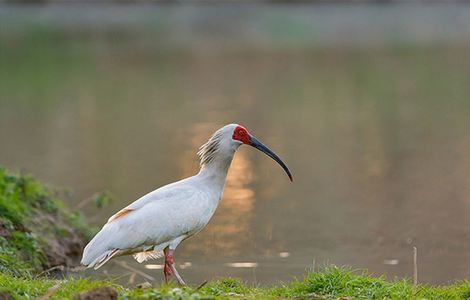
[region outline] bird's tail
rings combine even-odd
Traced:
[[[95,262],[93,266],[95,270],[99,268],[103,265],[109,260],[113,257],[120,254],[122,251],[118,249],[113,249],[115,250],[110,250],[105,253],[99,257],[99,259]]]
[[[93,267],[95,270],[99,268],[103,265],[109,260],[113,257],[119,254],[120,250],[118,249],[114,249],[112,250],[108,250],[102,253],[96,257],[90,258],[86,255],[86,252],[85,252],[81,261],[81,264],[87,266],[85,267],[89,268]]]
[[[97,269],[107,262],[111,258],[121,253],[120,249],[111,248],[103,239],[103,232],[101,231],[91,240],[85,248],[82,257],[81,264],[89,268],[93,267]]]

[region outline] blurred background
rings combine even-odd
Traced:
[[[420,282],[439,283],[470,277],[470,7],[465,3],[389,2],[385,3],[263,3],[232,2],[223,5],[212,3],[133,4],[72,2],[29,5],[0,4],[0,164],[12,169],[23,170],[55,186],[70,189],[69,206],[84,213],[92,224],[100,226],[117,210],[159,186],[198,172],[197,150],[217,128],[233,121],[244,125],[285,160],[296,179],[291,185],[280,168],[261,153],[242,147],[233,161],[222,202],[207,229],[179,246],[176,258],[187,281],[195,283],[218,276],[236,276],[253,283],[268,284],[303,276],[306,269],[334,263],[393,277],[412,276],[412,247],[417,245]],[[111,191],[117,199],[103,209],[79,204],[101,189]],[[161,280],[160,261],[150,261],[140,265],[128,258],[120,260]],[[128,271],[112,262],[101,271],[88,273],[96,277],[126,277]]]

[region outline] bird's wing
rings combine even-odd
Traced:
[[[190,192],[186,184],[187,179],[170,184],[166,185],[143,196],[124,208],[119,211],[110,217],[107,222],[108,223],[112,222],[126,215],[131,212],[139,209],[152,202],[169,198],[173,197],[177,193],[184,197],[184,195],[189,196]]]
[[[212,213],[204,195],[190,184],[179,184],[167,189],[157,190],[143,197],[114,215],[111,219],[90,242],[85,248],[82,263],[89,266],[93,266],[98,262],[105,262],[105,258],[116,249],[125,251],[136,250],[169,242],[183,235],[191,234],[198,231],[206,225]]]

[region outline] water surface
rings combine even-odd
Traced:
[[[241,147],[232,164],[222,202],[206,230],[179,246],[176,256],[186,280],[193,284],[218,276],[238,276],[250,282],[266,284],[302,276],[306,269],[331,263],[369,269],[372,273],[411,277],[412,246],[419,248],[419,277],[422,282],[442,283],[470,276],[470,151],[470,25],[470,11],[466,5],[409,6],[405,5],[246,6],[77,6],[73,14],[63,5],[19,7],[0,6],[0,164],[33,173],[42,180],[73,192],[68,203],[73,207],[100,190],[111,190],[117,200],[101,210],[87,205],[82,211],[93,224],[100,225],[112,214],[150,190],[198,172],[197,150],[218,127],[235,121],[243,125],[285,159],[296,180],[291,184],[276,163],[248,147]],[[150,261],[148,268],[129,259],[118,260],[162,280],[161,261]],[[120,276],[127,281],[131,272],[112,262],[103,270],[92,274],[98,277]]]

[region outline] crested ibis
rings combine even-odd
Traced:
[[[97,269],[114,257],[131,254],[140,263],[147,260],[165,256],[164,273],[167,283],[173,273],[180,285],[186,285],[175,266],[173,255],[176,248],[182,241],[202,230],[212,217],[221,199],[228,170],[236,150],[243,144],[249,145],[263,152],[276,161],[284,170],[292,182],[292,176],[288,168],[278,156],[241,126],[237,124],[229,124],[216,131],[205,144],[201,146],[198,154],[200,158],[200,172],[193,176],[161,187],[145,195],[113,215],[85,248],[81,262],[85,266]]]

